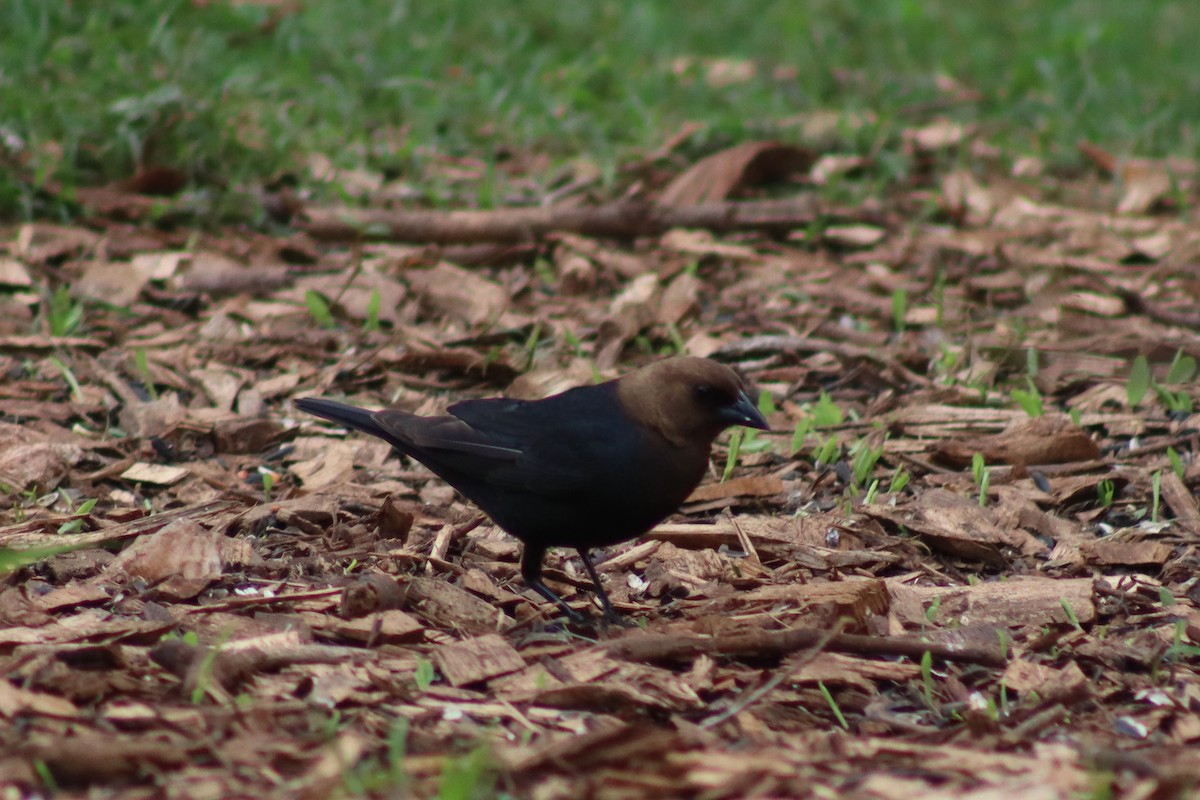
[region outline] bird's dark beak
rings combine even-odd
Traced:
[[[741,391],[734,404],[721,408],[718,414],[718,418],[727,425],[736,425],[765,430],[769,430],[769,426],[765,418],[745,391]]]

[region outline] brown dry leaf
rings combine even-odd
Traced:
[[[1121,566],[1162,565],[1171,557],[1173,550],[1172,546],[1161,542],[1141,541],[1118,541],[1110,538],[1081,543],[1080,550],[1087,562],[1101,566]]]
[[[98,260],[90,263],[79,280],[72,285],[72,291],[74,295],[102,301],[116,306],[127,307],[140,295],[145,285],[157,277],[159,264],[135,259],[127,262],[109,261]]]
[[[921,668],[917,664],[884,662],[836,653],[823,652],[792,671],[788,680],[797,683],[814,683],[821,682],[831,686],[845,684],[855,686],[866,692],[875,693],[877,681],[901,682],[919,677]]]
[[[362,169],[346,169],[336,167],[330,158],[322,154],[315,153],[308,156],[307,164],[310,175],[318,182],[335,184],[348,195],[365,197],[377,195],[384,184],[384,176],[379,173]]]
[[[465,322],[474,327],[497,320],[509,306],[508,294],[503,287],[474,273],[446,263],[441,263],[430,269],[408,271],[405,276],[411,289],[420,296],[432,308],[442,314]]]
[[[63,718],[77,717],[80,713],[74,704],[62,697],[28,690],[17,686],[5,679],[0,679],[0,718],[13,719],[19,715],[32,714]]]
[[[35,599],[35,605],[43,611],[52,611],[64,608],[72,608],[107,601],[110,597],[108,592],[103,586],[72,582]]]
[[[629,282],[625,289],[612,300],[607,318],[602,322],[597,332],[595,361],[598,369],[607,370],[615,364],[626,343],[657,319],[662,290],[658,276],[650,273],[638,277]]]
[[[712,256],[756,262],[761,260],[760,254],[752,247],[721,241],[709,231],[689,229],[673,229],[660,236],[659,243],[663,249],[689,255],[700,257]]]
[[[690,273],[684,272],[675,277],[663,292],[657,315],[659,324],[670,325],[678,325],[684,317],[694,312],[698,308],[699,298],[704,285],[700,279]]]
[[[1104,317],[1114,318],[1125,315],[1126,305],[1122,299],[1110,295],[1091,292],[1074,292],[1064,297],[1059,304],[1060,311],[1067,309]]]
[[[364,754],[369,751],[370,743],[364,736],[352,732],[340,734],[326,746],[322,748],[302,776],[295,779],[295,785],[300,787],[295,796],[300,800],[322,800],[336,794],[345,783],[347,764],[359,764]]]
[[[485,378],[494,383],[505,385],[519,375],[519,370],[503,354],[498,356],[466,347],[449,347],[431,348],[414,341],[394,360],[384,362],[403,370],[421,374],[436,370],[445,370],[470,376],[477,379]]]
[[[700,502],[745,496],[758,497],[773,496],[785,491],[785,484],[779,477],[766,475],[754,475],[735,478],[727,481],[699,486],[689,497],[687,502]]]
[[[903,406],[891,415],[892,424],[912,429],[912,434],[924,437],[961,435],[963,431],[972,432],[988,429],[999,430],[1014,422],[1018,423],[1029,418],[1022,411],[992,408],[974,408],[935,404],[916,403]]]
[[[33,280],[29,272],[23,264],[17,259],[0,256],[0,286],[26,288],[33,285]]]
[[[1039,417],[1014,421],[1004,432],[988,436],[948,440],[937,443],[935,450],[939,455],[960,466],[969,465],[976,453],[982,454],[986,463],[1034,465],[1058,464],[1093,460],[1100,457],[1100,449],[1094,440],[1066,414],[1047,414]]]
[[[1120,181],[1121,193],[1117,205],[1117,213],[1130,215],[1145,214],[1179,185],[1190,182],[1200,171],[1195,161],[1180,159],[1157,160],[1139,158],[1121,159],[1096,144],[1084,141],[1079,143],[1078,148],[1082,154],[1091,159],[1098,168],[1113,175]]]
[[[1023,659],[1018,659],[1013,661],[1005,671],[1001,679],[1008,688],[1022,695],[1035,691],[1041,702],[1052,702],[1081,693],[1088,693],[1091,684],[1076,662],[1072,661],[1062,668],[1057,668]]]
[[[246,382],[248,376],[229,369],[216,366],[210,366],[203,369],[192,370],[188,375],[208,398],[214,408],[226,412],[232,411],[236,398]]]
[[[653,270],[654,261],[643,254],[628,251],[609,246],[602,242],[568,233],[558,233],[548,238],[561,243],[569,252],[584,256],[593,261],[602,268],[626,279],[634,278]]]
[[[159,591],[176,599],[188,599],[198,594],[220,575],[230,553],[225,537],[207,530],[194,521],[184,520],[172,523],[156,533],[139,537],[114,560],[105,571],[106,576],[118,572],[156,584]]]
[[[996,209],[996,204],[989,190],[978,182],[969,171],[961,170],[949,173],[942,178],[942,193],[943,203],[947,211],[958,220],[965,221],[973,225],[986,225]]]
[[[1157,261],[1162,259],[1172,252],[1176,245],[1175,237],[1169,232],[1164,232],[1136,238],[1130,242],[1135,254],[1152,261]]]
[[[1126,162],[1120,171],[1122,190],[1116,209],[1118,213],[1134,215],[1147,213],[1172,190],[1175,182],[1171,173],[1160,165]]]
[[[212,421],[212,433],[216,452],[221,453],[248,454],[264,452],[271,444],[278,442],[283,434],[283,427],[278,420],[264,417],[249,418],[262,412],[261,398],[257,397],[254,402],[250,402],[251,390],[243,390],[239,394],[235,403],[238,415],[223,415]]]
[[[216,295],[262,294],[287,286],[292,279],[291,270],[285,265],[247,265],[222,253],[209,251],[199,251],[191,255],[186,269],[177,273],[168,283],[172,288],[184,291]]]
[[[664,205],[689,206],[715,202],[726,199],[746,187],[758,185],[781,179],[795,172],[807,169],[813,159],[813,154],[805,149],[773,141],[761,141],[741,144],[706,157],[678,176],[663,191],[658,201]]]
[[[185,420],[187,411],[182,407],[178,394],[167,393],[154,400],[138,403],[128,403],[122,409],[119,416],[120,425],[131,435],[146,438],[161,436]]]
[[[820,186],[827,185],[834,177],[847,176],[868,166],[871,161],[865,157],[856,155],[846,155],[824,154],[813,165],[809,171],[809,178],[816,185]]]
[[[12,250],[28,265],[40,265],[52,260],[61,259],[68,256],[77,256],[96,247],[101,237],[94,232],[82,227],[70,227],[39,223],[22,225],[18,232]]]
[[[68,474],[72,466],[79,462],[83,456],[83,451],[75,444],[45,441],[30,443],[15,443],[4,433],[9,429],[18,428],[17,435],[19,439],[27,441],[35,435],[18,427],[0,423],[0,481],[22,491],[33,488],[43,491],[57,487]]]
[[[595,287],[598,277],[598,269],[593,261],[581,253],[564,247],[560,252],[556,253],[555,264],[559,278],[559,291],[566,295],[582,295],[588,293]]]
[[[963,125],[947,119],[939,119],[923,127],[905,130],[903,136],[904,145],[911,153],[924,155],[941,152],[961,145],[969,134],[969,129]]]
[[[320,451],[316,456],[290,464],[289,471],[299,479],[307,491],[316,492],[352,481],[359,445],[353,441],[331,441],[327,438],[313,439]]]
[[[886,231],[874,226],[866,225],[834,225],[825,229],[823,233],[823,240],[835,246],[849,248],[866,248],[878,244],[886,235]]]

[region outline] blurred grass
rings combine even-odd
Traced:
[[[475,156],[487,164],[511,153],[542,153],[555,163],[582,156],[608,170],[632,149],[655,147],[687,120],[708,126],[693,143],[698,148],[776,131],[781,121],[808,110],[871,111],[878,122],[845,149],[886,146],[902,128],[937,114],[986,125],[994,141],[1012,150],[1071,160],[1077,139],[1091,139],[1120,154],[1197,156],[1196,120],[1200,120],[1200,71],[1194,68],[1200,5],[1186,0],[1017,0],[1004,4],[971,4],[946,0],[812,0],[806,3],[741,0],[719,3],[614,0],[572,4],[539,0],[481,5],[460,0],[431,2],[309,0],[294,8],[180,0],[110,0],[104,3],[5,0],[0,12],[0,214],[27,216],[46,212],[35,203],[37,186],[49,176],[69,187],[129,177],[140,162],[182,168],[196,185],[252,186],[298,168],[306,154],[322,153],[337,164],[417,179],[432,155]],[[705,59],[749,60],[757,68],[751,78],[721,86],[706,80]],[[976,101],[949,103],[935,80],[942,74],[979,93]]]

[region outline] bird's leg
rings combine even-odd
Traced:
[[[593,582],[596,593],[600,600],[606,621],[624,623],[624,618],[613,606],[602,585],[591,559],[587,548],[577,548],[578,552],[588,574]]]
[[[545,546],[526,543],[523,549],[521,568],[522,577],[526,584],[544,598],[558,606],[574,624],[585,624],[585,618],[571,607],[542,581],[542,561],[546,550]]]

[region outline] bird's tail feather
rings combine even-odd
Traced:
[[[326,399],[314,398],[299,398],[294,401],[295,406],[300,410],[363,432],[387,438],[374,418],[374,413],[368,410]]]

